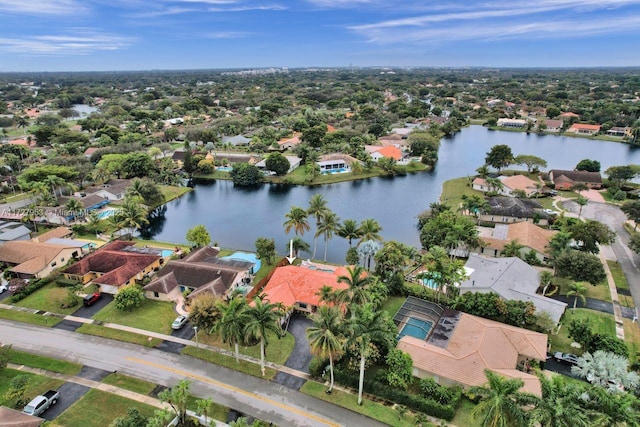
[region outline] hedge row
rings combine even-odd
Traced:
[[[11,298],[11,302],[14,303],[18,302],[23,299],[30,295],[39,289],[49,284],[51,280],[47,279],[36,279],[38,280],[33,280],[26,286],[19,291],[13,294]]]
[[[452,405],[443,405],[431,399],[422,397],[397,388],[389,387],[388,385],[375,381],[365,379],[364,384],[364,392],[404,405],[409,408],[432,416],[450,421],[454,418],[455,410]],[[335,380],[344,385],[357,389],[359,380],[358,375],[340,370],[334,370]]]

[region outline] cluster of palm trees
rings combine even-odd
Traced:
[[[133,235],[135,231],[143,227],[144,225],[149,223],[148,216],[148,210],[144,205],[140,204],[139,198],[127,196],[124,200],[122,204],[112,215],[108,217],[109,227],[115,231],[123,229],[131,235]]]
[[[309,217],[315,219],[315,229],[312,259],[315,259],[317,248],[317,240],[321,235],[324,240],[324,262],[327,258],[328,243],[335,234],[348,240],[351,249],[353,240],[359,239],[358,245],[367,240],[382,241],[380,234],[382,228],[375,219],[365,219],[358,225],[356,220],[348,219],[341,223],[339,217],[328,207],[326,199],[320,194],[315,194],[310,200],[308,209],[293,205],[285,216],[284,229],[287,234],[293,230],[296,238],[303,236],[305,232],[310,231]],[[302,250],[305,244],[298,241],[296,245],[297,249]]]
[[[519,391],[523,384],[522,380],[505,378],[487,369],[488,386],[472,387],[468,392],[481,400],[471,413],[482,418],[481,426],[504,427],[527,427],[531,426],[552,427],[585,427],[634,426],[640,425],[640,401],[630,393],[610,393],[604,388],[568,379],[558,374],[550,378],[542,373],[538,373],[541,385],[541,397]]]
[[[367,274],[361,266],[347,268],[348,275],[339,277],[338,282],[348,285],[344,290],[334,290],[327,286],[320,291],[321,298],[325,303],[310,317],[314,325],[306,331],[313,354],[329,360],[330,383],[328,393],[332,391],[334,383],[334,364],[343,354],[350,352],[359,358],[359,381],[358,404],[361,405],[365,371],[367,359],[371,357],[378,345],[393,346],[396,333],[396,328],[385,312],[379,309],[382,300],[386,294],[384,286],[373,276]]]

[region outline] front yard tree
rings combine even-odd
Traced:
[[[511,148],[507,145],[503,144],[499,144],[492,147],[490,151],[486,154],[485,163],[490,166],[496,169],[500,172],[502,168],[506,167],[513,163],[514,157]]]
[[[276,255],[275,240],[263,237],[258,237],[255,242],[256,252],[259,258],[265,261],[269,264],[272,263]]]
[[[526,425],[526,414],[522,405],[526,402],[534,399],[518,391],[523,385],[523,381],[519,379],[509,379],[502,376],[487,369],[485,373],[488,380],[488,386],[475,386],[470,389],[470,393],[479,397],[480,401],[477,406],[473,409],[472,414],[474,418],[479,415],[483,417],[481,425],[495,427],[520,426]]]
[[[558,276],[563,277],[568,277],[576,281],[587,281],[593,285],[597,284],[606,278],[603,266],[599,258],[593,254],[574,250],[570,250],[560,255],[555,259],[554,264]]]
[[[331,393],[334,383],[334,376],[333,363],[334,359],[343,353],[344,338],[341,331],[343,319],[341,311],[335,306],[321,305],[317,312],[312,315],[311,319],[314,325],[308,328],[306,333],[311,349],[312,353],[318,356],[329,359],[330,375],[330,384],[327,393]]]
[[[131,311],[135,308],[139,307],[143,303],[145,299],[144,291],[140,286],[133,284],[135,285],[128,285],[120,289],[114,298],[115,306],[118,310],[125,311]]]
[[[220,307],[221,299],[211,293],[203,293],[192,298],[190,306],[189,318],[190,322],[201,330],[206,332],[207,334],[211,334],[221,316],[221,311]]]
[[[570,290],[566,293],[568,297],[574,296],[573,312],[575,312],[576,306],[579,298],[584,306],[586,303],[586,299],[585,295],[587,291],[586,287],[583,283],[579,282],[575,282],[569,285]]]
[[[412,379],[413,363],[410,355],[398,349],[392,349],[387,355],[385,359],[388,369],[386,378],[390,386],[406,390]]]
[[[578,222],[570,226],[569,230],[572,237],[579,245],[580,250],[596,254],[599,252],[598,245],[609,245],[615,241],[615,235],[606,224],[591,220],[587,220]]]
[[[267,170],[275,172],[277,176],[282,176],[286,174],[289,170],[290,166],[290,162],[285,156],[277,152],[273,152],[267,157],[265,162]]]
[[[530,172],[537,170],[541,168],[547,168],[547,161],[537,156],[533,155],[519,155],[515,157],[514,162],[519,165],[524,165],[527,167],[527,171]]]
[[[581,214],[584,206],[586,206],[588,203],[588,199],[585,197],[581,195],[579,195],[575,200],[576,202],[579,206],[579,214],[578,218],[581,218]]]
[[[254,186],[262,183],[264,179],[263,173],[255,165],[251,165],[247,163],[234,163],[230,172],[230,175],[232,179],[234,184],[240,186]]]
[[[560,375],[554,375],[550,378],[542,373],[538,373],[538,377],[541,385],[542,396],[535,400],[534,407],[529,413],[531,425],[535,425],[555,427],[565,426],[578,427],[589,427],[591,422],[589,415],[584,406],[585,402],[581,397],[583,389],[573,381],[566,381],[564,376]]]
[[[187,413],[187,406],[190,396],[189,392],[191,383],[189,380],[182,380],[175,386],[170,389],[165,389],[157,395],[161,402],[168,403],[175,415],[178,419],[179,425],[185,425]]]
[[[186,234],[186,240],[194,246],[197,247],[201,247],[209,245],[211,240],[210,234],[204,225],[200,224],[188,230]]]
[[[626,202],[621,206],[621,210],[625,213],[628,219],[634,222],[634,231],[636,230],[637,226],[640,221],[640,200],[632,200]]]
[[[236,363],[239,363],[239,343],[244,342],[245,328],[249,321],[251,320],[247,312],[248,305],[247,301],[244,297],[236,296],[227,302],[219,305],[220,316],[216,322],[215,327],[225,344],[233,345],[235,354]]]
[[[640,234],[633,234],[631,237],[629,244],[629,248],[635,252],[639,254],[640,254]]]
[[[253,306],[249,307],[246,312],[248,319],[245,329],[245,337],[247,340],[256,339],[260,342],[260,350],[261,372],[264,377],[266,373],[265,368],[265,348],[268,344],[268,333],[270,332],[280,337],[283,332],[280,325],[280,319],[284,315],[279,305],[270,303],[260,298],[255,298]]]
[[[601,165],[599,161],[595,160],[587,159],[582,159],[577,165],[575,169],[578,171],[599,172],[600,172]]]
[[[628,371],[628,365],[629,361],[627,357],[604,351],[598,350],[593,353],[587,352],[582,355],[578,360],[577,366],[572,366],[571,373],[587,380],[593,384],[606,388],[610,392],[614,393],[621,391],[617,386],[622,386],[628,389],[634,389],[639,383],[639,377],[637,373]]]
[[[137,408],[127,408],[127,415],[117,418],[113,421],[110,427],[143,427],[147,426],[148,419],[140,413]]]

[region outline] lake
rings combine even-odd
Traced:
[[[197,224],[204,224],[211,234],[213,241],[224,247],[254,251],[256,237],[275,238],[277,251],[284,255],[288,249],[288,238],[283,229],[286,214],[292,205],[307,208],[309,200],[316,193],[324,194],[329,206],[342,220],[375,218],[383,228],[381,234],[385,240],[394,240],[420,247],[416,217],[439,198],[443,182],[450,179],[475,174],[475,169],[483,164],[486,154],[494,144],[508,144],[515,155],[528,154],[539,156],[548,162],[548,169],[573,169],[580,160],[587,158],[600,160],[603,171],[612,165],[640,164],[640,148],[619,143],[551,135],[541,135],[502,131],[491,131],[481,126],[470,126],[453,136],[442,140],[438,163],[433,171],[391,178],[376,178],[311,187],[269,184],[253,189],[235,188],[231,181],[221,181],[197,183],[193,192],[167,204],[164,215],[154,219],[146,237],[169,242],[185,242],[186,231]],[[343,263],[348,246],[345,240],[336,236],[329,241],[328,262]],[[313,248],[314,221],[310,219],[312,229],[302,237]],[[323,259],[324,243],[321,236],[318,241],[317,259]],[[301,253],[307,259],[311,254]]]

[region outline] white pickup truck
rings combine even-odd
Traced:
[[[38,416],[51,406],[56,404],[58,400],[59,396],[59,392],[55,390],[48,390],[47,392],[34,398],[34,399],[25,406],[22,412],[29,415]]]

